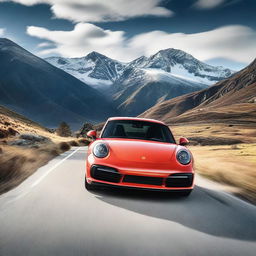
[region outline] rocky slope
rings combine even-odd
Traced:
[[[249,66],[229,78],[219,82],[212,86],[206,89],[179,97],[157,104],[142,114],[141,116],[159,119],[163,120],[168,123],[177,122],[200,121],[213,121],[218,119],[225,120],[231,119],[242,120],[250,122],[255,122],[256,118],[256,59]]]
[[[203,84],[202,84],[175,76],[163,71],[155,69],[145,69],[127,68],[124,73],[119,79],[113,86],[114,90],[112,90],[117,92],[113,96],[113,100],[117,107],[119,112],[123,113],[129,116],[135,116],[143,112],[157,103],[191,92],[197,91],[201,89],[207,87]],[[126,78],[128,72],[129,79]]]
[[[133,61],[128,65],[133,67],[161,69],[162,70],[180,77],[189,79],[199,83],[208,84],[213,84],[213,83],[224,79],[232,75],[234,71],[220,66],[218,67],[212,66],[202,62],[195,58],[191,55],[181,50],[170,48],[169,49],[161,50],[148,58],[144,56]]]
[[[143,56],[128,63],[124,63],[114,60],[96,52],[92,52],[85,57],[77,58],[50,57],[45,59],[51,64],[60,68],[81,80],[93,86],[100,88],[105,85],[109,85],[116,82],[120,83],[120,77],[123,81],[127,69],[135,68],[136,69],[156,69],[161,70],[184,79],[192,80],[195,82],[205,84],[212,84],[217,81],[219,81],[228,77],[235,72],[231,70],[223,67],[215,67],[202,62],[198,60],[191,55],[181,50],[171,48],[169,49],[162,50],[147,58],[148,57]],[[126,75],[125,79],[129,80],[131,78]]]
[[[99,53],[95,52],[91,52],[91,53],[84,57],[80,58],[74,58],[52,57],[46,58],[46,61],[70,74],[84,82],[98,89],[108,89],[110,85],[114,83],[122,72],[126,65],[122,63],[107,57]]]

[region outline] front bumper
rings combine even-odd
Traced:
[[[158,173],[156,170],[156,173],[152,172],[148,173],[142,172],[133,173],[125,172],[121,172],[115,168],[99,165],[91,165],[89,175],[87,175],[87,182],[93,184],[97,183],[98,185],[102,184],[102,185],[106,184],[109,185],[126,187],[131,188],[137,188],[157,190],[189,190],[193,189],[194,183],[194,174],[190,172],[185,173],[181,172],[172,172]]]

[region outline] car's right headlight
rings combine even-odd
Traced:
[[[182,149],[178,151],[176,157],[179,163],[180,163],[184,165],[186,165],[190,163],[191,161],[191,155],[189,151],[184,149]]]
[[[93,152],[94,156],[98,157],[99,158],[103,158],[107,156],[109,152],[109,149],[107,145],[103,143],[97,143],[93,148]]]

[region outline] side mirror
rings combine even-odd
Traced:
[[[97,134],[96,130],[92,130],[88,132],[87,133],[87,137],[89,137],[93,139],[94,140],[96,140],[97,136]]]
[[[181,137],[179,141],[179,145],[184,146],[188,145],[189,144],[189,140],[187,138],[183,137]]]

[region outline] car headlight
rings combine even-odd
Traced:
[[[189,151],[182,149],[183,150],[179,150],[176,156],[177,159],[179,163],[184,164],[182,165],[186,165],[190,163],[191,161],[191,153],[190,155]]]
[[[103,158],[107,156],[109,152],[109,149],[107,145],[103,143],[99,143],[95,145],[93,149],[93,152],[94,156],[98,157],[99,158]]]

